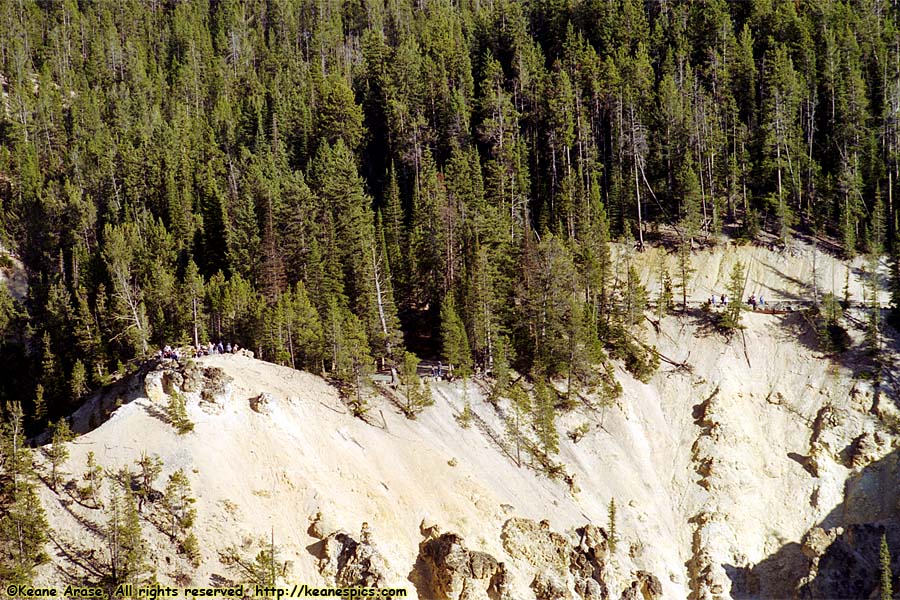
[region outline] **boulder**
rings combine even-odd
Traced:
[[[272,407],[275,400],[273,395],[267,392],[263,392],[256,397],[250,399],[250,405],[251,409],[258,413],[267,415],[271,413]]]
[[[637,577],[636,582],[641,594],[642,600],[660,600],[663,596],[663,592],[662,585],[659,579],[653,574],[643,570],[639,570],[636,574]]]
[[[331,534],[335,532],[339,529],[335,524],[320,511],[319,511],[310,519],[310,525],[307,531],[311,536],[317,539],[323,540]]]
[[[193,393],[200,392],[204,386],[204,369],[196,363],[190,362],[182,370],[183,379],[182,386],[183,393]]]
[[[144,378],[144,392],[147,398],[154,404],[164,405],[167,401],[167,393],[163,381],[164,375],[164,371],[160,370],[155,370],[147,374]]]
[[[860,469],[882,458],[892,449],[889,440],[879,432],[873,432],[869,431],[862,434],[854,440],[853,445],[851,459],[851,466],[855,469]]]
[[[208,367],[202,370],[203,382],[201,394],[201,401],[208,403],[223,406],[230,401],[233,391],[233,378],[228,375],[221,368],[215,367]]]
[[[840,533],[840,529],[829,529],[827,531],[820,527],[814,527],[807,532],[802,539],[801,548],[802,553],[811,560],[816,561],[824,554]]]
[[[575,589],[579,596],[585,600],[607,600],[609,597],[609,591],[607,585],[592,578],[578,577],[576,579]]]
[[[501,535],[501,540],[504,548],[511,557],[523,559],[541,571],[552,571],[559,574],[565,574],[568,570],[572,548],[565,537],[550,530],[546,522],[538,523],[529,519],[515,517],[505,521]]]
[[[557,573],[549,570],[539,572],[532,582],[531,587],[535,594],[537,600],[571,600],[572,597],[567,588],[564,579]]]
[[[420,558],[424,566],[425,583],[430,589],[435,600],[489,600],[489,588],[499,589],[502,582],[493,582],[494,578],[500,571],[500,563],[490,555],[484,552],[468,550],[460,536],[454,533],[445,533],[437,537],[425,539],[420,546]]]
[[[324,577],[333,580],[335,587],[384,587],[386,583],[387,565],[386,561],[369,541],[357,541],[344,531],[336,531],[323,539],[322,553],[319,562],[319,571]]]

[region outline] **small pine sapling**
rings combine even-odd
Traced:
[[[883,534],[881,539],[880,548],[880,600],[893,600],[892,583],[891,556],[885,534]]]
[[[73,435],[68,423],[65,419],[60,419],[52,428],[52,440],[48,455],[51,465],[51,479],[50,477],[51,488],[55,491],[59,483],[60,471],[60,467],[69,459],[69,451],[65,444],[73,439]]]
[[[155,480],[159,475],[162,469],[162,461],[158,455],[149,455],[142,451],[141,458],[134,463],[140,468],[137,476],[138,482],[138,486],[135,492],[138,499],[138,510],[142,512],[145,501],[150,500],[153,493],[153,484]]]
[[[95,508],[100,508],[103,504],[99,498],[99,494],[103,476],[103,469],[97,464],[94,452],[90,451],[87,457],[86,469],[81,478],[88,483],[81,491],[82,498],[89,498],[92,502]]]
[[[611,498],[608,509],[609,528],[608,537],[610,552],[615,553],[618,541],[618,536],[616,527],[617,513],[615,499]]]
[[[401,379],[407,401],[404,411],[407,418],[413,418],[426,407],[434,404],[430,387],[424,385],[418,375],[418,358],[412,352],[405,352],[402,368],[402,374]]]
[[[183,396],[176,392],[171,395],[165,409],[166,416],[179,434],[182,435],[194,430],[194,425],[187,413],[185,400]]]

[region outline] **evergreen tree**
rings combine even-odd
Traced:
[[[34,403],[32,422],[35,425],[42,425],[47,414],[47,405],[45,395],[44,386],[39,383],[35,389]]]
[[[682,239],[676,248],[677,256],[676,286],[680,290],[682,298],[682,313],[687,312],[687,299],[690,283],[690,279],[695,270],[692,266],[690,246]]]
[[[617,524],[617,509],[615,499],[611,498],[608,508],[608,524],[609,528],[608,535],[609,546],[611,553],[615,553],[618,541]]]
[[[720,321],[720,325],[727,330],[731,331],[742,327],[741,321],[743,308],[743,292],[745,283],[744,278],[744,266],[738,261],[732,269],[727,289],[728,293],[728,305],[721,315]]]
[[[51,465],[51,472],[50,483],[53,490],[56,490],[59,482],[60,468],[69,458],[69,450],[65,445],[73,439],[73,434],[66,419],[60,419],[57,423],[52,426],[52,438],[51,445],[48,451],[48,455]]]
[[[517,466],[521,468],[522,464],[521,451],[527,440],[524,434],[525,417],[531,413],[532,407],[531,399],[526,391],[518,384],[514,384],[509,387],[508,394],[510,403],[510,407],[506,419],[506,428],[508,436],[511,438],[515,446],[515,458]]]
[[[373,370],[374,362],[368,351],[368,341],[361,321],[350,310],[338,306],[332,300],[327,321],[327,334],[332,352],[332,373],[335,378],[347,386],[348,390],[347,396],[351,401],[352,408],[356,416],[363,416],[369,409],[363,397],[363,384]]]
[[[799,157],[803,155],[799,145],[801,138],[799,119],[801,85],[786,46],[779,44],[765,58],[766,80],[763,85],[765,96],[762,114],[768,118],[763,125],[765,167],[767,173],[774,173],[777,184],[772,203],[779,222],[779,237],[786,242],[795,217],[792,205],[799,202]],[[791,202],[789,190],[793,191],[792,195],[797,201]]]
[[[24,417],[20,404],[7,405],[7,420],[0,428],[0,504],[0,579],[5,582],[31,584],[35,568],[50,560],[44,549],[50,529],[37,493],[36,478],[31,451],[25,446]]]
[[[72,368],[71,375],[69,379],[70,391],[72,399],[76,401],[80,400],[89,390],[88,378],[84,363],[80,360],[76,360]]]
[[[149,455],[142,451],[140,458],[134,462],[139,469],[136,477],[137,483],[134,493],[138,502],[138,511],[142,511],[144,502],[150,500],[153,493],[153,484],[155,480],[159,475],[162,469],[162,461],[158,455]]]
[[[181,394],[176,391],[170,395],[164,411],[167,419],[175,428],[179,435],[183,435],[188,433],[194,429],[194,425],[187,413],[185,399]]]
[[[457,376],[468,377],[472,371],[472,362],[471,353],[465,328],[462,321],[457,312],[452,294],[446,294],[441,306],[441,321],[442,357],[454,371]]]
[[[673,288],[670,274],[668,270],[664,265],[659,268],[658,281],[658,287],[659,289],[657,301],[657,318],[660,319],[671,311],[673,304]]]
[[[82,497],[90,499],[96,509],[101,507],[102,503],[99,498],[101,490],[103,478],[103,469],[97,463],[93,451],[89,451],[87,458],[86,467],[85,471],[82,475],[82,479],[86,482],[86,486],[80,490]]]
[[[137,284],[133,253],[139,246],[139,233],[135,225],[127,223],[119,227],[108,224],[104,230],[104,257],[113,286],[115,303],[113,309],[117,332],[115,339],[123,337],[129,341],[132,351],[142,356],[147,354],[151,330],[141,288]]]
[[[891,556],[885,534],[881,536],[880,547],[880,596],[881,600],[889,600],[893,599],[892,582],[893,576],[891,566]]]
[[[167,532],[173,541],[184,540],[189,536],[196,517],[196,509],[192,506],[196,501],[192,495],[189,481],[183,469],[179,469],[169,476],[163,496],[163,507],[168,516]]]
[[[543,452],[549,455],[557,453],[559,448],[559,439],[556,424],[556,405],[555,400],[556,392],[550,383],[538,378],[535,382],[534,393],[535,397],[532,416],[534,428]]]
[[[205,332],[203,329],[203,324],[205,320],[203,300],[205,293],[205,283],[195,262],[190,259],[185,274],[182,295],[189,302],[190,310],[190,315],[191,337],[195,348],[199,347],[201,337],[205,337]]]
[[[408,417],[413,418],[426,407],[434,404],[430,388],[421,381],[417,373],[419,360],[415,354],[405,351],[402,366],[401,380],[407,401],[404,411]]]
[[[119,585],[131,584],[135,590],[149,582],[152,576],[152,569],[148,562],[148,556],[141,528],[136,500],[129,483],[130,475],[126,470],[119,473],[117,478],[109,478],[109,496],[107,504],[107,521],[105,533],[107,549],[109,556],[108,570],[104,578],[105,587],[111,595]]]
[[[510,365],[512,357],[510,355],[511,350],[507,340],[503,335],[497,338],[492,373],[494,381],[491,390],[491,400],[496,400],[500,397],[505,396],[511,385],[511,372]]]

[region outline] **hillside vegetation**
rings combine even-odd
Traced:
[[[305,579],[334,585],[411,586],[420,598],[483,600],[582,598],[866,597],[888,593],[890,548],[898,548],[895,438],[899,430],[896,322],[900,322],[900,210],[894,192],[900,172],[900,6],[883,0],[643,2],[636,0],[165,0],[109,2],[18,0],[0,3],[0,564],[0,581],[86,582],[111,592],[117,584],[165,581],[180,585]],[[205,356],[216,342],[234,351]]]
[[[11,368],[0,384],[0,399],[23,401],[29,432],[72,410],[87,390],[112,380],[119,366],[167,344],[230,340],[271,361],[325,372],[353,388],[374,365],[402,364],[404,349],[453,364],[464,373],[509,361],[532,379],[562,375],[586,389],[615,387],[586,368],[617,357],[639,378],[650,375],[655,359],[633,335],[647,296],[637,281],[647,276],[609,263],[608,240],[620,238],[640,249],[659,242],[681,249],[678,273],[688,274],[692,249],[730,237],[788,242],[796,230],[836,239],[830,249],[844,254],[894,252],[900,65],[896,5],[882,1],[666,3],[612,2],[399,2],[268,1],[80,3],[21,1],[1,6],[0,242],[23,261],[30,285],[23,304],[0,301],[3,363]]]
[[[814,324],[801,312],[781,314],[744,313],[742,335],[729,337],[709,329],[712,317],[697,307],[684,315],[666,316],[646,336],[669,361],[645,384],[616,366],[622,396],[612,404],[594,393],[566,404],[564,379],[556,379],[558,447],[549,460],[541,445],[541,423],[520,410],[521,398],[492,398],[490,381],[425,382],[436,403],[409,420],[396,392],[370,396],[367,418],[354,417],[337,390],[318,376],[239,355],[207,356],[193,363],[151,362],[145,371],[92,397],[70,420],[77,437],[59,468],[59,486],[50,485],[51,441],[34,454],[42,480],[36,487],[51,529],[47,563],[34,570],[36,582],[98,584],[109,580],[110,501],[125,480],[136,497],[143,567],[118,576],[130,582],[157,580],[166,585],[224,585],[265,580],[247,568],[275,543],[276,583],[399,586],[421,599],[547,600],[562,589],[576,598],[865,598],[878,586],[878,539],[886,532],[889,547],[900,547],[896,484],[898,409],[895,332],[885,329],[883,368],[866,349],[864,308],[851,308],[841,320],[852,342],[847,352],[825,354]],[[762,250],[698,254],[698,264],[755,259],[780,266],[753,281],[762,290],[784,289],[812,252],[793,258]],[[184,550],[185,532],[170,533],[168,481],[181,471],[196,502],[189,530],[197,542],[193,553]],[[182,398],[192,429],[182,433],[167,415],[173,398]],[[97,494],[89,494],[91,462],[101,467]],[[158,458],[160,465],[145,490],[141,473]],[[851,274],[851,289],[859,290],[860,278]],[[535,401],[541,392],[528,385]]]

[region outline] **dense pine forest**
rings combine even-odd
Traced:
[[[640,378],[652,373],[658,359],[639,334],[648,297],[629,261],[611,259],[610,240],[623,240],[632,251],[663,242],[681,257],[679,273],[659,275],[677,300],[690,275],[690,251],[731,237],[752,241],[762,235],[785,243],[798,232],[832,237],[846,255],[898,250],[894,191],[900,171],[900,6],[883,0],[750,0],[739,2],[646,0],[251,0],[98,2],[10,0],[0,3],[0,84],[0,243],[26,264],[29,297],[18,303],[0,285],[0,400],[22,400],[33,429],[70,410],[89,391],[161,346],[223,340],[251,349],[261,358],[322,373],[351,386],[376,366],[403,365],[406,351],[452,363],[460,374],[489,369],[503,377],[511,365],[537,379],[553,376],[615,394],[607,360],[620,360]]]

